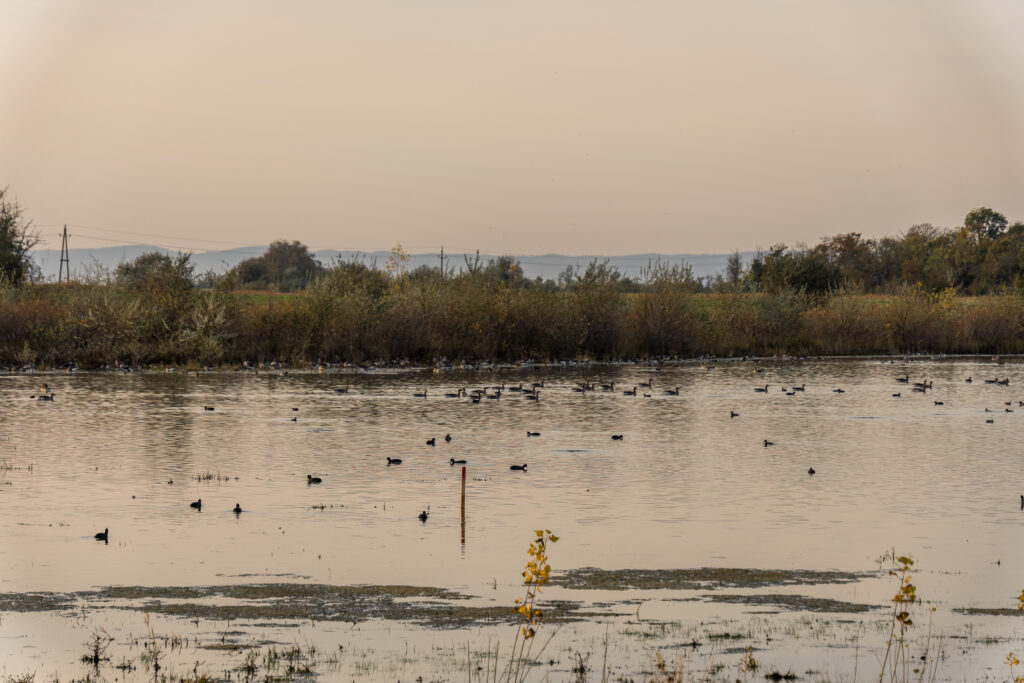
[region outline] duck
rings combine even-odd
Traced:
[[[797,391],[804,392],[805,390],[805,384],[801,384],[803,385],[791,387],[794,392]]]
[[[525,394],[525,396],[526,400],[539,401],[539,393],[537,392],[532,392],[534,393]]]
[[[50,401],[50,402],[54,401],[55,394],[53,393],[43,395],[39,395],[37,398],[38,401]]]
[[[213,411],[216,409],[212,406],[205,406],[204,404],[203,409],[205,411]]]
[[[994,424],[994,420],[992,419],[987,419],[986,422],[988,424]]]
[[[811,466],[808,470],[808,474],[813,476],[816,472],[814,468],[812,467]]]
[[[444,439],[446,443],[450,443],[452,440],[452,438],[450,434],[446,434],[444,438]]]
[[[236,504],[232,511],[234,514],[238,515],[243,512],[242,508],[241,508],[239,503],[236,503]]]
[[[766,393],[767,393],[769,387],[770,386],[766,384],[763,388],[759,387],[755,387],[754,390],[755,392]]]
[[[901,397],[901,392],[897,392],[897,393],[892,394],[892,397],[899,398]]]
[[[398,465],[402,464],[402,460],[398,458],[395,458],[387,457],[387,465],[389,466],[393,464]]]
[[[458,459],[451,458],[450,461],[450,465],[453,466],[459,464],[467,464],[467,460],[463,459]]]
[[[432,437],[426,441],[426,445],[431,446],[435,446],[436,440],[436,439]]]
[[[846,391],[841,388],[837,388],[832,390],[834,391],[832,392],[841,394],[842,393],[846,393],[844,392]]]
[[[413,393],[413,397],[422,398],[426,398],[427,396],[427,390],[422,391],[424,392],[419,392]]]
[[[964,381],[967,383],[972,383],[973,381],[972,377],[970,376]]]
[[[775,445],[775,443],[773,442],[771,442],[766,439],[764,440],[763,441],[764,447],[767,447]]]
[[[346,386],[345,388],[335,388],[334,390],[335,392],[340,394],[344,394],[349,392],[349,390]]]
[[[318,484],[322,483],[322,478],[318,477],[315,477],[311,475],[307,474],[307,484]]]
[[[933,401],[934,405],[936,406],[940,406],[944,405],[944,402],[940,401]]]
[[[901,383],[909,383],[909,375],[904,376],[906,377],[898,377],[896,378],[896,382]]]
[[[735,418],[740,416],[740,414],[734,411],[730,411],[730,418]]]
[[[101,541],[108,542],[109,538],[109,529],[105,528],[103,532],[96,533],[94,537],[96,541]]]
[[[527,464],[524,463],[523,465],[514,465],[510,466],[510,470],[517,471],[526,471],[527,469]]]
[[[635,385],[632,390],[627,390],[623,391],[623,395],[632,396],[636,396],[637,392],[637,388]]]
[[[674,389],[669,389],[664,391],[665,395],[674,396],[678,396],[679,394],[679,388],[678,386]]]
[[[535,432],[527,431],[526,433],[527,437],[537,437],[541,436],[541,432]]]
[[[428,512],[424,510],[418,515],[418,519],[422,522],[426,522],[429,516]]]
[[[623,435],[621,434],[613,434],[611,437],[612,440],[623,440]]]
[[[202,502],[200,498],[198,500],[191,503],[190,504],[190,508],[201,510],[202,506]]]

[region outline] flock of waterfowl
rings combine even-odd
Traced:
[[[500,400],[505,394],[518,394],[528,400],[539,401],[545,381],[528,384],[486,386],[480,389],[459,388],[454,392],[443,393],[444,399],[467,399],[475,404],[485,400]],[[578,382],[569,388],[574,393],[583,394],[596,391],[616,392],[616,382]],[[934,389],[934,382],[930,380],[912,382],[908,374],[894,379],[896,383],[909,386],[913,393],[926,393]],[[653,391],[653,377],[621,391],[621,395],[634,397],[640,395],[650,398],[653,394],[645,392],[638,393],[638,388]],[[55,395],[47,383],[41,393],[30,398],[40,401],[54,401]],[[796,386],[780,387],[780,391],[787,396],[793,396],[798,392],[806,392],[806,383]],[[997,377],[983,380],[986,385],[1009,386],[1009,377],[1001,378]],[[680,386],[663,389],[662,396],[680,396]],[[109,542],[109,528],[94,535],[97,541]],[[771,384],[752,387],[755,393],[770,394]],[[322,484],[322,477],[307,474],[307,485]],[[386,466],[401,465],[403,461],[399,458],[386,456]],[[509,470],[527,472],[527,463],[509,465]],[[428,399],[428,389],[412,393],[413,398]],[[450,466],[467,464],[467,460],[451,457],[449,461]],[[191,508],[201,512],[203,503],[200,498],[189,504]],[[1005,401],[1002,413],[1012,413],[1012,401]],[[418,515],[420,522],[426,522],[430,513],[425,510]],[[777,443],[763,438],[763,448],[773,447]],[[426,445],[433,447],[437,444],[437,436],[426,440]],[[541,432],[526,430],[526,437],[539,437]],[[349,387],[338,387],[333,391],[343,394],[349,393]],[[448,432],[441,440],[449,444],[454,438]],[[624,439],[624,434],[612,434],[610,439],[619,441]],[[239,503],[231,511],[239,516],[243,511]],[[729,410],[730,419],[741,417],[737,411]],[[891,398],[902,398],[903,391],[891,393]],[[832,392],[838,394],[846,393],[843,388],[835,387]],[[203,411],[215,411],[215,406],[203,405]],[[933,400],[934,406],[945,406],[945,401]],[[806,472],[811,476],[817,473],[812,465]],[[965,383],[970,384],[974,382],[973,377],[966,377]],[[988,418],[985,423],[993,425],[994,419]],[[1021,498],[1021,509],[1024,510],[1024,494]],[[1024,401],[1017,401],[1018,407],[1024,407]],[[763,373],[763,369],[756,368],[755,374]],[[996,412],[989,408],[985,408],[986,413]]]

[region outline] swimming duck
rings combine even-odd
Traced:
[[[436,441],[435,438],[431,438],[426,441],[426,445],[433,446],[435,446]]]
[[[205,406],[203,407],[204,411],[214,411],[215,409],[214,407],[210,406]]]
[[[445,442],[451,442],[452,438],[450,434],[446,434],[444,438]]]
[[[200,498],[198,500],[191,503],[190,504],[190,508],[201,510],[202,506],[202,502]]]
[[[232,511],[234,514],[239,515],[243,511],[241,507],[240,508],[240,504],[236,503],[236,504]]]
[[[414,392],[413,397],[422,398],[426,398],[427,396],[427,391],[425,390],[422,392],[415,393]]]
[[[422,522],[426,522],[429,516],[429,514],[427,511],[423,511],[418,515],[418,519]]]
[[[764,447],[767,447],[775,445],[775,443],[773,442],[771,442],[766,439],[763,441]]]
[[[635,385],[632,390],[627,390],[623,391],[623,395],[632,396],[636,396],[637,392],[637,388]]]
[[[833,389],[833,392],[836,393],[845,393],[845,391],[844,390],[840,388]]]
[[[40,395],[37,398],[38,401],[54,401],[55,394],[51,393],[50,394]]]
[[[453,466],[459,464],[467,464],[467,460],[463,459],[455,460],[457,459],[451,458],[450,461],[450,465]]]
[[[623,440],[623,435],[621,434],[616,434],[618,435],[613,435],[611,436],[612,440]]]
[[[109,529],[105,528],[103,532],[96,533],[94,537],[96,541],[101,541],[108,542],[109,536]]]
[[[527,431],[526,434],[529,437],[537,437],[541,436],[541,432],[533,432]]]
[[[740,416],[740,414],[733,411],[730,411],[730,418],[735,418]]]
[[[510,470],[517,471],[526,471],[527,469],[527,464],[524,463],[523,465],[514,465],[510,466]]]
[[[755,387],[754,390],[755,392],[766,393],[767,393],[769,385],[766,384],[763,388],[759,387]]]
[[[311,475],[307,475],[307,484],[318,484],[322,483],[322,479],[319,477],[315,477]]]
[[[387,457],[387,465],[389,466],[393,464],[397,465],[402,464],[402,459]]]
[[[810,467],[808,470],[808,474],[813,476],[815,473],[815,471],[813,467]]]

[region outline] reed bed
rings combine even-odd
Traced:
[[[113,281],[0,287],[0,366],[58,367],[71,364],[86,368],[123,364],[235,365],[244,361],[341,362],[406,359],[415,363],[469,360],[511,361],[580,358],[603,360],[657,356],[676,357],[762,355],[861,355],[902,353],[1024,353],[1024,298],[1011,294],[968,298],[907,287],[890,295],[866,295],[841,292],[817,297],[789,290],[776,293],[696,293],[685,283],[666,278],[645,283],[638,291],[624,291],[616,277],[600,274],[558,287],[467,275],[448,278],[393,277],[372,271],[361,283],[325,276],[299,293],[253,295],[222,284],[214,288],[126,287]]]

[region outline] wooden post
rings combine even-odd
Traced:
[[[462,466],[461,491],[461,543],[465,545],[465,522],[466,518],[465,509],[466,483],[466,467]]]

